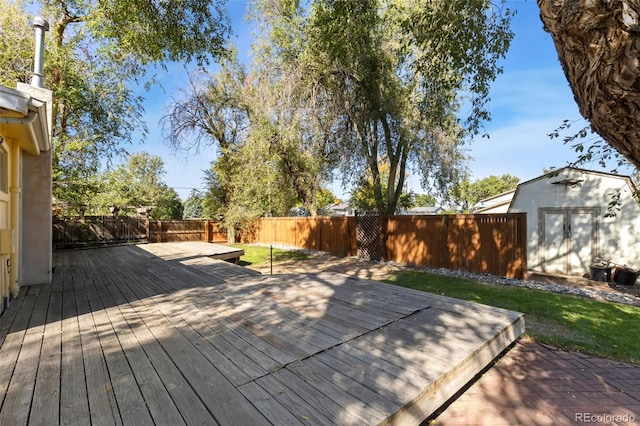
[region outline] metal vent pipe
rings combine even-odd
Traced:
[[[40,88],[44,88],[44,81],[43,77],[44,67],[44,52],[45,32],[49,30],[49,23],[41,17],[35,17],[33,25],[35,28],[35,46],[34,69],[31,85]]]

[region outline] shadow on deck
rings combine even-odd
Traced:
[[[53,285],[27,287],[0,320],[0,424],[288,424],[419,424],[491,362],[525,330],[522,314],[332,273],[257,276],[252,271],[200,254],[195,255],[163,243],[55,253],[55,272]]]

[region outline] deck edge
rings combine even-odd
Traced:
[[[417,397],[379,424],[380,426],[387,425],[397,425],[420,424],[454,396],[459,391],[481,372],[525,332],[525,323],[524,314],[520,314],[512,323],[506,326],[491,339],[483,344],[460,363],[446,373],[440,378],[431,384]]]

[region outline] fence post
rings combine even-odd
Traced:
[[[121,221],[118,217],[114,217],[114,229],[115,227],[114,234],[115,234],[114,237],[117,241],[118,240],[121,238],[121,229],[122,225]]]
[[[161,220],[158,220],[157,223],[157,234],[158,232],[157,238],[157,242],[162,242],[162,224]]]
[[[209,220],[205,220],[204,222],[205,226],[205,240],[207,243],[211,242],[210,227],[210,222]]]
[[[449,270],[451,263],[451,255],[450,242],[449,223],[451,217],[454,217],[454,215],[443,215],[443,219],[444,243],[443,248],[444,254],[443,258],[445,265],[443,266]]]

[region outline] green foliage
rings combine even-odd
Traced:
[[[201,82],[193,81],[190,90],[174,100],[163,119],[164,134],[175,149],[199,149],[213,147],[219,155],[205,179],[208,188],[205,203],[205,213],[214,216],[223,215],[228,227],[243,226],[258,216],[285,215],[294,205],[301,205],[314,214],[322,205],[317,196],[328,176],[327,157],[324,138],[316,130],[320,125],[320,117],[310,109],[308,92],[310,82],[301,78],[299,64],[295,59],[300,49],[300,22],[297,16],[297,2],[275,2],[257,1],[255,8],[263,36],[257,44],[251,69],[247,72],[233,57],[222,62],[218,73],[205,77]],[[247,179],[247,170],[251,171],[251,179]]]
[[[170,0],[159,2],[119,0],[104,0],[90,3],[70,1],[63,2],[71,15],[81,17],[95,39],[111,50],[123,55],[132,55],[140,64],[195,61],[200,66],[209,63],[210,59],[217,58],[225,53],[224,47],[230,28],[224,1],[196,0]],[[52,6],[60,1],[47,1]]]
[[[203,182],[206,188],[202,201],[203,213],[205,217],[214,218],[218,218],[225,215],[224,214],[228,205],[228,193],[227,189],[230,183],[222,181],[217,171],[217,161],[213,161],[211,165],[210,169],[204,170],[204,175]]]
[[[437,202],[436,198],[434,196],[427,194],[418,194],[414,196],[414,203],[413,203],[415,207],[435,207]]]
[[[597,135],[588,122],[584,120],[571,120],[565,119],[561,125],[548,135],[552,139],[562,138],[563,144],[568,145],[576,152],[578,158],[569,165],[575,167],[582,167],[596,162],[601,168],[610,168],[612,173],[617,173],[618,169],[632,166],[618,151]],[[573,131],[572,126],[578,124],[578,130]]]
[[[165,173],[163,160],[159,157],[152,156],[145,152],[129,155],[126,162],[105,173],[104,178],[104,188],[97,201],[102,211],[108,211],[108,207],[115,205],[120,207],[122,212],[128,211],[135,211],[135,208],[143,206],[154,206],[149,215],[155,219],[182,219],[183,211],[182,203],[179,198],[178,194],[163,181]]]
[[[472,207],[482,199],[488,198],[516,188],[519,182],[519,178],[509,174],[505,174],[500,176],[493,175],[471,182],[466,178],[456,185],[451,192],[450,201],[454,208],[465,213],[469,213]]]
[[[17,82],[29,83],[33,64],[33,28],[30,22],[30,18],[24,10],[22,1],[0,0],[0,84],[11,88],[15,88]]]
[[[188,198],[184,201],[183,208],[183,219],[199,219],[204,218],[210,216],[205,216],[204,211],[203,205],[204,201],[204,197],[196,190],[192,190]]]
[[[375,191],[375,182],[371,174],[370,170],[367,170],[360,180],[358,184],[352,191],[350,201],[357,211],[362,212],[375,212],[379,211]],[[380,173],[379,185],[383,193],[387,192],[388,173],[389,167],[384,159],[379,162],[378,169]],[[410,208],[414,206],[413,194],[403,191],[398,198],[396,204],[397,209],[401,208],[406,209]],[[384,211],[388,211],[386,204],[386,200],[382,200],[385,207]],[[395,210],[390,213],[395,214]]]
[[[43,0],[35,3],[49,20],[51,30],[47,34],[45,57],[45,86],[54,92],[53,164],[54,194],[58,202],[76,210],[93,203],[92,198],[97,189],[98,169],[97,164],[124,153],[121,143],[130,141],[135,131],[148,132],[143,119],[142,98],[134,93],[139,87],[147,87],[155,81],[151,66],[163,66],[170,61],[195,62],[202,65],[225,54],[224,46],[229,29],[224,3],[205,0],[170,0],[162,2],[135,2],[124,0],[91,1],[59,0]],[[29,81],[33,52],[33,30],[23,1],[0,0],[0,82],[12,88],[17,81]]]
[[[318,214],[322,215],[323,214],[327,214],[327,212],[323,210],[326,207],[334,204],[337,200],[335,195],[329,189],[325,188],[321,188],[317,193],[316,197],[317,201],[317,205],[320,207]]]
[[[399,1],[385,2],[374,0],[354,2],[346,0],[319,0],[313,2],[306,33],[309,47],[304,52],[305,62],[312,76],[321,86],[320,97],[332,114],[335,132],[334,149],[338,152],[344,178],[356,182],[367,168],[370,173],[376,210],[387,214],[395,212],[400,197],[408,168],[411,164],[420,172],[424,186],[432,186],[443,192],[462,175],[463,154],[459,148],[466,135],[479,132],[481,122],[490,118],[485,106],[490,84],[501,70],[497,62],[504,56],[513,34],[509,30],[511,12],[483,1],[453,0],[403,2]],[[470,113],[461,127],[459,120],[463,96],[467,96]],[[388,164],[388,174],[383,184],[379,164],[381,158]]]
[[[402,193],[409,166],[420,170],[423,183],[443,191],[462,176],[464,156],[460,147],[466,136],[478,132],[481,122],[489,117],[484,107],[489,85],[499,71],[498,60],[504,55],[512,35],[508,28],[511,14],[482,1],[434,1],[403,2],[320,0],[302,3],[296,0],[256,0],[251,7],[258,37],[253,46],[253,60],[248,71],[237,65],[233,56],[221,64],[220,71],[197,84],[172,104],[162,124],[173,147],[199,149],[212,145],[219,155],[209,175],[210,184],[205,209],[207,213],[224,215],[227,226],[238,226],[258,216],[285,214],[293,205],[302,205],[313,214],[322,206],[318,194],[337,165],[348,183],[362,183],[368,208],[387,214],[412,203],[410,195]],[[460,123],[461,106],[466,101],[471,113]],[[368,170],[367,181],[359,180]],[[384,174],[378,165],[385,161]]]
[[[601,302],[543,291],[481,283],[454,277],[446,277],[418,272],[405,272],[389,280],[390,283],[419,290],[517,311],[526,314],[527,333],[538,341],[599,356],[609,357],[628,362],[639,362],[640,342],[630,331],[640,326],[640,307]]]

